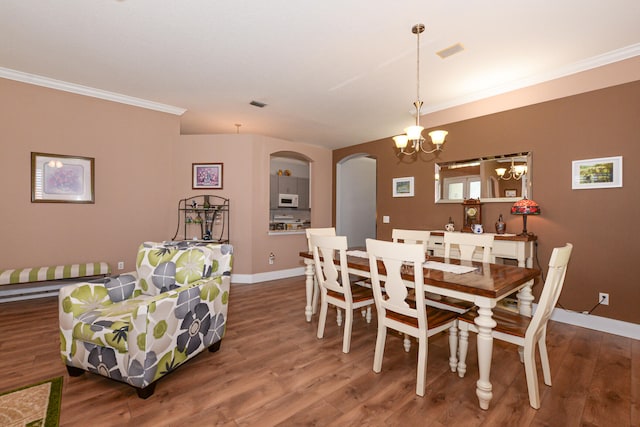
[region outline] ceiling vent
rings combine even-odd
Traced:
[[[250,105],[255,106],[260,108],[264,108],[267,104],[265,103],[253,100],[250,103]]]
[[[435,53],[443,59],[444,59],[458,53],[463,51],[464,49],[463,45],[461,43],[457,43],[453,45]]]

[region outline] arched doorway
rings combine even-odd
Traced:
[[[336,231],[338,235],[344,235],[348,237],[349,247],[364,246],[366,238],[376,238],[376,169],[377,161],[369,155],[362,153],[349,156],[337,163],[336,168]]]

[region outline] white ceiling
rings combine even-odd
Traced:
[[[363,0],[4,0],[0,2],[0,65],[5,76],[15,71],[176,107],[187,110],[181,117],[182,134],[235,133],[238,122],[242,133],[253,133],[335,148],[392,136],[414,121],[410,113],[416,94],[416,36],[411,33],[412,25],[423,22],[427,27],[421,38],[421,95],[424,114],[605,64],[640,55],[640,0],[537,0],[533,1],[405,0],[401,1]],[[435,53],[459,42],[466,50],[442,61]],[[261,110],[248,104],[253,100],[269,104]]]

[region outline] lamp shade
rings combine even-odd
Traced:
[[[511,208],[511,214],[522,215],[537,215],[541,214],[541,208],[535,201],[525,198],[515,202]]]
[[[409,140],[420,140],[422,137],[422,132],[424,129],[424,127],[417,125],[413,125],[415,126],[410,126],[405,129],[406,135]]]
[[[397,135],[393,137],[396,147],[401,149],[406,147],[408,143],[408,138],[406,134],[400,134],[402,135]]]
[[[428,133],[430,134],[428,134],[431,138],[433,144],[437,145],[441,145],[443,144],[448,133],[447,131],[441,130],[437,130],[433,131]]]

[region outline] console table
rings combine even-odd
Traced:
[[[537,240],[537,236],[533,235],[528,235],[524,236],[512,234],[506,234],[502,235],[494,234],[494,245],[492,249],[492,254],[496,257],[517,260],[519,267],[525,267],[532,268],[534,259],[534,245]],[[435,256],[444,257],[444,231],[431,231],[430,238],[428,244],[428,251]],[[481,253],[473,255],[480,261],[482,260]]]

